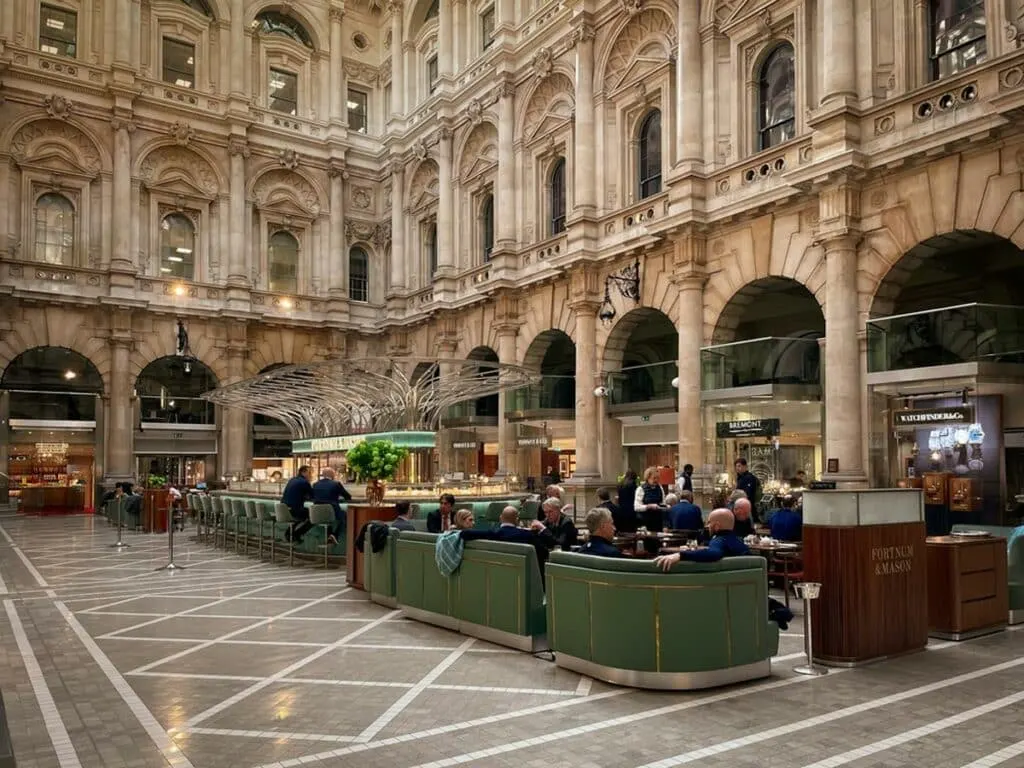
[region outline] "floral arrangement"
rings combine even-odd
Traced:
[[[388,440],[372,441],[362,440],[346,453],[346,462],[349,470],[355,473],[358,478],[368,481],[390,481],[394,478],[402,460],[408,456],[408,448],[400,447]]]

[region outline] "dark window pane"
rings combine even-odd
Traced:
[[[269,108],[274,111],[294,116],[297,115],[298,79],[296,74],[270,68],[269,77]]]
[[[551,216],[550,225],[551,235],[556,235],[564,231],[566,227],[566,160],[562,158],[557,161],[551,174],[550,195],[550,202]]]
[[[485,50],[490,47],[494,40],[495,22],[495,7],[492,6],[481,14],[481,30],[482,48]]]
[[[786,43],[778,46],[767,58],[761,68],[759,87],[759,149],[764,150],[782,143],[795,137],[795,83],[794,54],[792,46]]]
[[[265,11],[256,17],[259,33],[285,36],[309,48],[314,48],[312,40],[308,32],[298,21],[291,17],[274,11]]]
[[[356,247],[351,249],[349,256],[349,296],[352,301],[363,302],[368,302],[369,266],[369,260],[366,251],[361,248]]]
[[[984,61],[987,54],[985,9],[983,0],[932,0],[930,24],[932,41],[932,74],[934,78],[942,78],[962,71]]]
[[[42,195],[38,200],[35,209],[35,259],[50,264],[73,265],[75,229],[75,214],[73,204],[63,195],[53,193]]]
[[[187,216],[180,214],[172,214],[165,217],[161,224],[161,257],[160,270],[161,276],[189,280],[194,279],[194,270],[195,228],[192,222]]]
[[[481,226],[483,261],[486,262],[490,260],[493,251],[494,243],[494,198],[492,194],[488,194],[484,200],[481,212]]]
[[[638,168],[639,182],[639,198],[643,199],[651,196],[660,193],[662,168],[661,157],[661,115],[660,110],[654,109],[646,116],[640,127]]]
[[[75,57],[77,53],[77,13],[52,6],[40,5],[39,47],[41,51],[52,54],[70,57]],[[14,0],[1,0],[6,3]]]
[[[195,88],[195,47],[191,44],[168,38],[163,38],[163,82],[171,83],[186,88]]]
[[[353,89],[349,89],[347,96],[347,106],[348,124],[349,130],[364,134],[367,132],[368,124],[368,97],[366,93]]]
[[[438,60],[436,55],[427,60],[427,77],[428,93],[433,94],[436,90],[438,79]]]

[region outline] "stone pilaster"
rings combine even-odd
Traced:
[[[516,217],[514,135],[515,119],[514,109],[515,85],[508,80],[501,84],[499,102],[498,147],[497,243],[499,249],[513,248],[516,240]]]
[[[390,284],[388,294],[403,291],[406,286],[406,263],[408,255],[405,249],[405,178],[403,161],[398,157],[392,157],[390,165],[392,189],[391,244]]]
[[[222,460],[221,474],[228,477],[247,478],[251,475],[252,432],[250,426],[250,414],[244,410],[232,408],[224,408],[222,414],[222,446],[220,452]],[[228,380],[224,384],[233,384],[245,378],[245,363],[248,351],[247,329],[244,323],[229,323],[227,330],[228,336],[226,351],[227,358]]]
[[[600,481],[599,455],[600,451],[599,407],[593,390],[602,383],[597,359],[596,324],[600,301],[598,273],[591,267],[581,265],[570,274],[570,297],[569,306],[573,313],[576,328],[575,373],[576,470],[573,480],[582,483]]]
[[[453,232],[454,204],[452,146],[452,130],[448,124],[443,123],[438,130],[439,180],[438,225],[438,272],[447,276],[455,272],[456,262],[452,238]]]
[[[677,13],[676,93],[677,107],[677,159],[680,163],[699,164],[704,160],[703,143],[703,90],[700,86],[702,81],[700,23],[700,8],[697,2],[679,2]]]
[[[230,92],[233,99],[242,103],[246,98],[245,68],[250,61],[246,49],[247,37],[245,25],[245,0],[231,0],[230,27],[231,50],[230,79]]]
[[[121,272],[134,274],[136,267],[131,248],[131,236],[134,219],[131,203],[132,186],[131,173],[131,134],[134,130],[134,124],[126,119],[117,118],[112,121],[114,136],[113,171],[113,208],[112,212],[113,250],[111,265],[112,270]]]
[[[328,294],[330,298],[329,312],[331,321],[344,322],[348,320],[347,291],[348,265],[348,251],[344,228],[345,202],[344,191],[344,183],[348,175],[343,161],[334,161],[329,169],[330,187],[330,201],[331,213],[329,231],[330,242],[327,275]]]
[[[107,419],[107,449],[105,482],[110,483],[134,479],[132,397],[133,385],[129,360],[133,342],[131,313],[116,309],[112,315],[112,324],[109,341],[111,348],[111,383]]]
[[[503,364],[518,364],[517,340],[521,321],[518,310],[518,298],[513,294],[505,292],[498,297],[495,310],[494,327],[497,337],[499,362]],[[498,397],[498,468],[496,476],[501,478],[518,475],[518,451],[515,424],[507,420],[506,413],[509,393],[502,391]]]
[[[857,39],[854,3],[849,0],[823,0],[823,49],[826,53],[822,60],[823,72],[823,88],[822,105],[851,103],[857,98],[856,77],[857,55]]]
[[[345,122],[347,118],[347,112],[346,105],[347,97],[344,86],[343,49],[343,24],[344,10],[339,7],[331,7],[329,11],[330,23],[330,122]]]
[[[403,39],[402,6],[401,0],[389,0],[387,4],[388,10],[391,14],[392,41],[391,45],[392,91],[391,113],[396,117],[403,115],[405,110],[405,88],[404,67],[405,63]]]
[[[574,155],[574,181],[573,196],[577,213],[587,216],[595,216],[597,208],[597,202],[595,180],[596,174],[595,134],[593,92],[594,88],[594,28],[590,19],[580,15],[575,21],[573,36],[576,48],[575,120]]]
[[[251,152],[243,136],[233,136],[229,141],[230,171],[230,198],[229,223],[231,249],[228,255],[228,273],[227,280],[230,292],[233,288],[236,296],[230,296],[229,300],[245,300],[244,292],[249,288],[250,281],[247,256],[248,239],[246,235],[246,160]]]
[[[699,474],[704,464],[704,450],[701,407],[701,368],[700,351],[704,343],[703,292],[707,277],[705,264],[706,242],[704,234],[688,228],[676,239],[672,281],[678,291],[676,324],[678,335],[678,439],[680,467],[689,462]]]

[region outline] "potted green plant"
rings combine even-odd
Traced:
[[[376,506],[382,503],[387,482],[393,480],[397,473],[401,461],[408,456],[408,448],[396,446],[391,440],[363,440],[346,453],[346,462],[349,470],[355,474],[358,480],[367,482],[366,497],[370,506]]]

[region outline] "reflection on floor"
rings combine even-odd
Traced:
[[[72,767],[278,768],[304,766],[435,768],[451,765],[615,768],[683,765],[776,767],[1024,766],[1020,713],[1024,710],[1024,632],[1008,632],[966,643],[935,643],[925,653],[817,679],[800,678],[790,671],[803,655],[800,618],[783,635],[772,679],[725,689],[689,694],[653,693],[619,689],[559,669],[547,661],[404,619],[401,614],[369,603],[336,571],[290,570],[179,540],[175,558],[188,569],[175,575],[153,570],[166,561],[166,537],[126,534],[130,548],[120,553],[110,547],[116,537],[103,521],[89,517],[48,518],[0,517],[0,680],[19,768]]]

